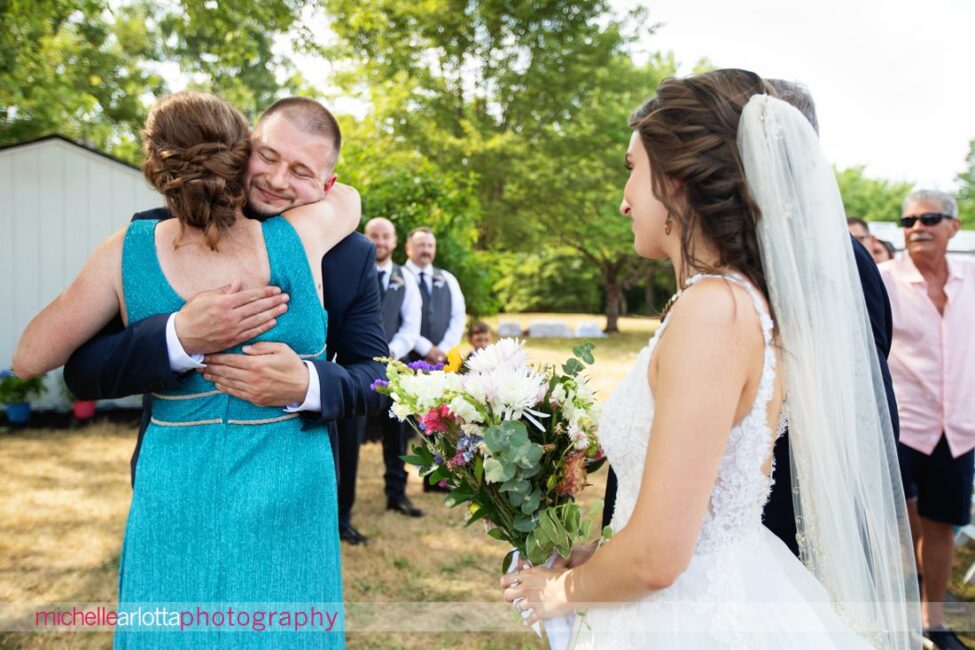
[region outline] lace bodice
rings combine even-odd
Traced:
[[[688,288],[705,277],[721,277],[742,285],[752,298],[758,311],[765,343],[764,365],[756,398],[748,414],[732,428],[713,489],[695,553],[709,553],[754,533],[761,524],[762,512],[774,480],[763,472],[763,466],[770,457],[773,440],[767,421],[767,407],[773,395],[776,359],[772,343],[773,323],[756,289],[739,276],[696,275],[687,281]],[[599,428],[602,445],[618,477],[619,487],[611,526],[615,532],[624,527],[632,514],[642,480],[646,450],[653,420],[654,402],[649,386],[647,369],[653,351],[668,323],[666,317],[647,345],[639,352],[633,367],[604,406]]]

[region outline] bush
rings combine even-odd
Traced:
[[[32,397],[39,396],[43,391],[43,375],[32,379],[20,379],[9,370],[0,371],[0,403],[7,404],[13,404],[29,402]]]

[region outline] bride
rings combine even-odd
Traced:
[[[645,258],[672,260],[680,289],[656,332],[606,406],[600,428],[604,448],[620,480],[611,538],[604,546],[577,549],[565,567],[524,569],[501,579],[505,598],[528,612],[527,623],[578,611],[573,639],[577,648],[910,648],[920,636],[914,563],[888,411],[838,189],[811,125],[754,72],[720,70],[683,79],[667,79],[630,120],[634,132],[625,158],[630,171],[620,212],[632,221],[636,252]],[[773,480],[772,446],[788,421],[802,563],[762,523],[761,514]]]

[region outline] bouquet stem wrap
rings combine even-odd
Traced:
[[[561,616],[545,620],[544,627],[551,650],[568,650],[575,618],[575,614],[570,612]],[[516,548],[513,552],[511,563],[506,573],[514,573],[519,565],[520,553]],[[556,552],[550,556],[543,565],[546,568],[551,568],[559,556]],[[532,625],[533,630],[540,638],[542,634],[541,624],[537,622]],[[526,618],[530,615],[529,611],[520,611],[522,618]],[[517,608],[517,602],[513,605]]]

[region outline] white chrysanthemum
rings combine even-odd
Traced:
[[[508,367],[520,368],[527,364],[527,356],[523,349],[524,343],[516,339],[504,338],[481,350],[475,352],[466,363],[469,370],[476,373],[489,373],[503,366]]]
[[[419,409],[426,410],[433,408],[442,401],[447,387],[447,381],[444,372],[433,372],[428,374],[420,374],[413,376],[402,376],[400,384],[401,390],[412,396],[416,401]]]
[[[495,370],[492,377],[494,383],[495,393],[494,397],[490,402],[494,411],[506,417],[518,418],[522,417],[523,411],[533,407],[537,404],[541,387],[545,380],[544,376],[526,367],[515,368],[504,366]]]
[[[492,376],[488,374],[474,373],[463,375],[463,390],[479,404],[489,404],[493,399],[496,393],[495,384]]]
[[[474,424],[483,422],[483,418],[476,408],[465,398],[461,396],[455,396],[448,405],[451,412],[460,418],[466,423]]]
[[[456,373],[448,373],[444,372],[445,390],[455,392],[463,392],[463,375]]]

